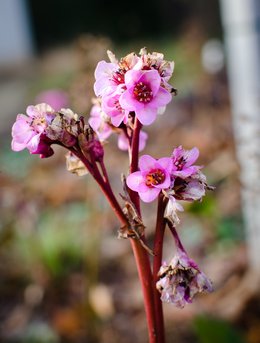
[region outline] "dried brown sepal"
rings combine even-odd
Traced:
[[[124,195],[120,194],[125,203],[125,205],[123,209],[123,211],[128,221],[128,225],[125,225],[119,229],[118,234],[118,238],[122,238],[125,239],[130,238],[137,239],[145,250],[154,257],[154,254],[152,250],[145,244],[142,238],[142,237],[144,233],[145,227],[139,215],[135,206],[131,200],[127,189],[126,183],[126,179],[124,175],[122,175],[122,181],[123,185]]]

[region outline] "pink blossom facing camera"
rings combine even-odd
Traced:
[[[129,111],[134,111],[139,121],[144,125],[150,125],[155,119],[160,108],[168,104],[171,100],[171,94],[167,90],[160,86],[161,82],[161,78],[157,70],[146,70],[142,71],[136,70],[129,70],[125,75],[125,81],[126,91],[121,94],[119,101],[122,107],[123,108]]]
[[[152,157],[148,155],[143,155],[139,161],[140,171],[135,172],[131,174],[127,177],[127,184],[129,188],[137,192],[142,200],[145,202],[151,202],[157,198],[162,189],[166,189],[170,187],[171,181],[170,176],[171,168],[171,159],[166,157],[157,160]]]

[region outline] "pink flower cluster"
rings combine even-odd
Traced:
[[[31,154],[39,154],[41,158],[46,158],[51,156],[54,152],[51,146],[53,144],[57,144],[65,147],[69,149],[73,147],[79,147],[83,153],[87,153],[85,150],[91,149],[94,157],[98,159],[103,158],[103,148],[96,136],[88,133],[94,132],[89,127],[85,125],[83,117],[79,117],[71,109],[61,109],[58,113],[50,106],[44,103],[33,106],[28,106],[26,111],[27,116],[19,113],[12,128],[12,149],[15,151],[20,151],[27,148]]]
[[[176,200],[186,200],[191,201],[201,199],[205,194],[205,190],[207,186],[205,176],[200,172],[201,167],[192,164],[198,159],[199,151],[196,147],[190,150],[184,150],[181,145],[173,150],[172,156],[161,158],[157,160],[148,155],[144,155],[140,158],[139,163],[140,170],[131,174],[127,178],[127,184],[129,188],[139,193],[140,198],[145,202],[152,202],[162,190],[169,199],[169,203],[173,206],[172,202],[176,202]]]
[[[83,117],[79,116],[69,109],[60,109],[61,104],[67,101],[65,94],[54,90],[40,95],[40,99],[49,99],[53,106],[42,103],[35,106],[28,106],[26,111],[27,115],[19,114],[12,128],[12,150],[19,151],[27,148],[31,154],[38,154],[43,158],[51,156],[54,152],[51,144],[57,144],[69,150],[66,157],[68,170],[79,175],[85,175],[88,171],[100,186],[124,226],[132,233],[139,232],[140,227],[144,228],[141,217],[136,220],[135,208],[139,206],[139,199],[132,191],[128,194],[129,189],[138,193],[141,200],[147,203],[151,202],[161,195],[159,199],[166,207],[158,214],[168,226],[174,236],[177,252],[169,264],[163,263],[158,274],[157,288],[161,295],[161,300],[172,303],[179,307],[191,302],[196,293],[212,290],[211,283],[194,262],[187,255],[178,236],[175,226],[179,221],[177,211],[184,210],[178,200],[192,201],[199,200],[205,195],[205,190],[209,187],[206,182],[206,177],[201,171],[202,166],[194,165],[199,156],[199,150],[195,147],[190,150],[185,150],[181,146],[174,148],[171,156],[156,159],[146,154],[139,158],[139,171],[137,167],[138,157],[138,152],[144,149],[148,138],[147,133],[141,130],[143,125],[150,125],[155,121],[157,114],[162,113],[176,91],[168,82],[173,73],[174,63],[165,60],[163,54],[154,52],[149,54],[145,49],[141,49],[140,54],[130,53],[118,61],[112,53],[108,52],[110,62],[102,61],[96,66],[94,90],[97,97],[91,110],[87,125]],[[123,150],[128,150],[130,161],[130,170],[135,171],[127,176],[125,190],[127,202],[123,211],[112,191],[103,158],[104,154],[103,144],[113,132],[118,135],[118,147]],[[138,238],[144,248],[143,231],[140,235],[133,238]],[[156,278],[158,269],[153,271]],[[162,256],[158,252],[154,258]],[[146,267],[150,267],[149,258]]]
[[[88,121],[90,125],[97,135],[100,141],[103,142],[109,138],[111,134],[116,133],[118,134],[118,147],[120,150],[127,151],[129,147],[129,136],[126,129],[124,130],[121,128],[114,127],[111,121],[111,119],[102,109],[100,101],[95,100],[90,112],[90,117]],[[142,151],[145,147],[148,137],[147,132],[141,131],[139,141],[139,151]]]
[[[127,124],[129,117],[131,118],[131,114],[135,114],[139,121],[144,125],[149,125],[154,121],[159,110],[165,107],[171,100],[171,93],[173,89],[168,83],[168,81],[172,75],[174,66],[173,62],[165,61],[163,54],[157,53],[147,53],[146,49],[142,49],[139,56],[134,53],[129,54],[118,61],[110,52],[109,56],[112,56],[111,62],[102,61],[98,63],[95,73],[95,80],[94,89],[96,96],[101,97],[102,101],[102,109],[111,119],[112,125],[119,127],[122,123]]]

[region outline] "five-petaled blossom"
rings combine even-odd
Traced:
[[[189,258],[185,252],[179,249],[178,249],[176,254],[168,265],[165,261],[158,272],[159,280],[156,285],[157,288],[161,294],[161,299],[163,302],[172,303],[178,307],[183,308],[187,303],[191,303],[194,297],[197,293],[204,292],[210,292],[213,290],[211,281],[207,277],[203,272],[201,272],[196,264],[193,260]]]
[[[199,150],[195,147],[190,150],[184,150],[181,145],[173,150],[172,157],[173,164],[172,175],[175,177],[179,177],[184,179],[197,173],[198,171],[201,167],[199,166],[195,166],[191,165],[198,159],[199,154]]]
[[[126,91],[122,93],[119,99],[120,104],[122,108],[129,111],[133,111],[140,122],[144,125],[150,125],[155,119],[159,109],[164,106],[168,104],[171,100],[171,95],[165,88],[161,87],[161,78],[157,70],[129,70],[125,75],[125,81]]]
[[[18,114],[16,121],[12,128],[12,149],[15,151],[20,151],[27,148],[31,154],[40,154],[41,157],[49,157],[54,153],[52,148],[50,147],[51,141],[46,134],[46,130],[49,124],[51,123],[55,116],[54,109],[48,105],[44,103],[34,106],[28,106],[26,112],[28,116],[22,114]]]
[[[157,160],[152,157],[148,155],[144,155],[140,158],[139,163],[140,171],[135,172],[129,175],[126,181],[129,188],[139,193],[140,198],[145,202],[150,202],[154,200],[159,194],[161,190],[169,188],[171,181],[170,174],[172,166],[171,165],[171,159],[166,157]]]

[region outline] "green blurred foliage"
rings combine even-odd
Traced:
[[[36,230],[28,234],[21,233],[17,232],[16,249],[22,258],[26,260],[28,264],[33,266],[38,263],[42,263],[49,273],[55,278],[65,276],[72,270],[79,267],[85,255],[94,249],[95,245],[91,237],[87,238],[83,232],[87,233],[87,227],[85,231],[85,221],[88,216],[87,206],[81,202],[68,204],[57,210],[46,208],[40,214]]]
[[[241,336],[232,325],[226,322],[219,319],[209,318],[210,317],[199,316],[194,321],[194,329],[196,334],[198,338],[198,342],[201,343],[245,343],[244,339]]]

